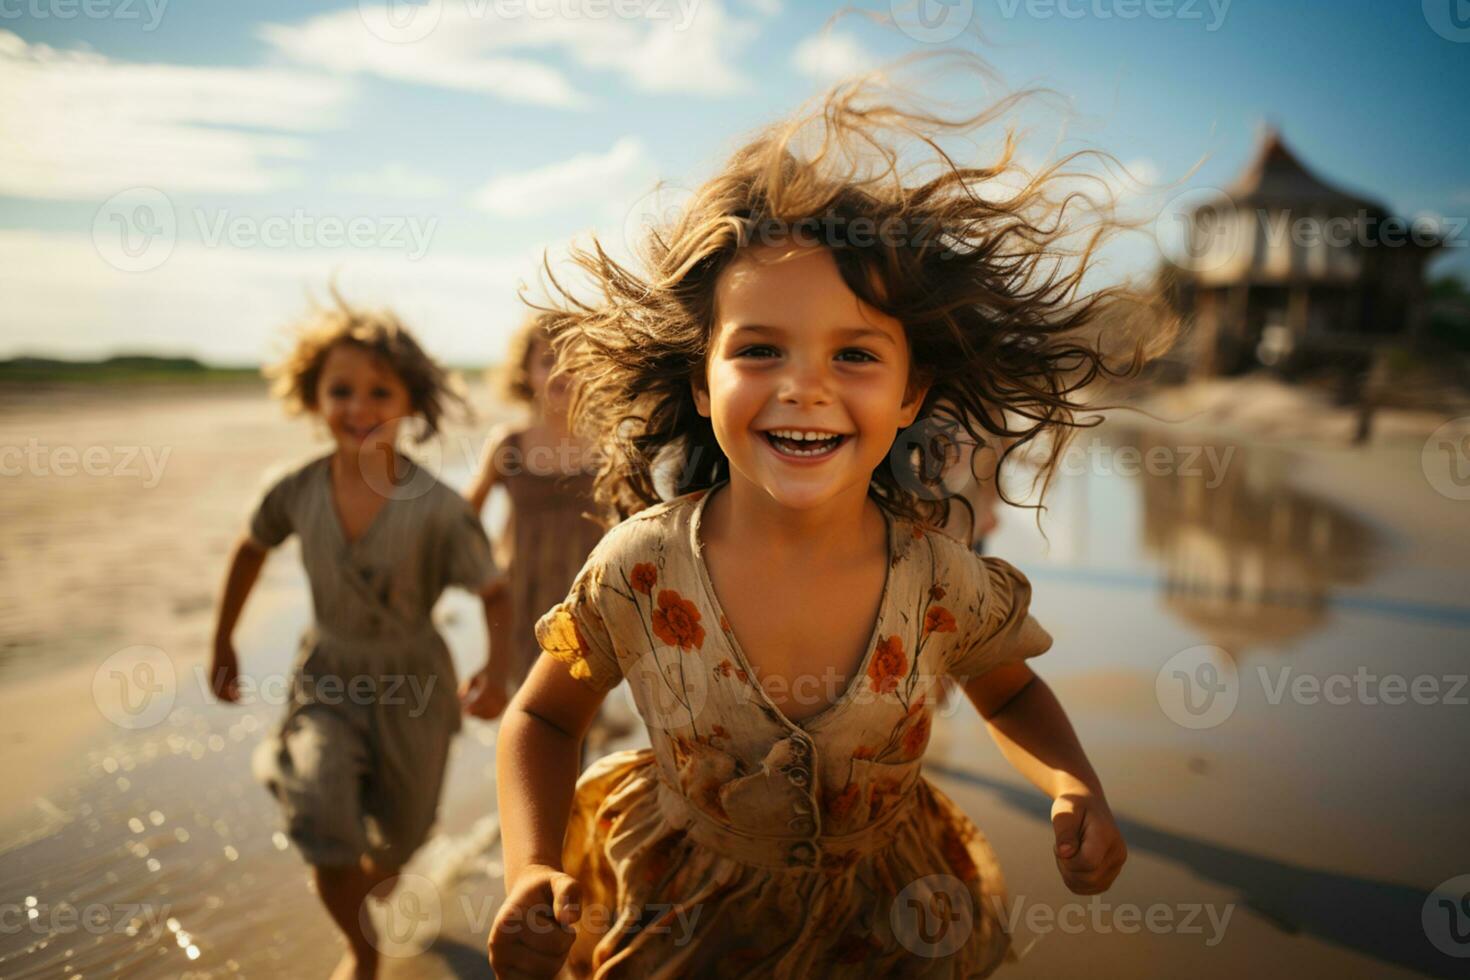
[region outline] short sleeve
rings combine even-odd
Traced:
[[[491,546],[480,519],[463,499],[449,490],[445,496],[449,513],[445,521],[446,534],[443,544],[445,560],[445,585],[458,586],[471,592],[479,594],[502,579],[502,574],[492,555]]]
[[[281,544],[295,529],[291,514],[291,501],[298,481],[293,478],[296,474],[289,474],[274,482],[262,496],[249,520],[248,533],[251,540],[264,549],[271,549]]]
[[[962,680],[981,675],[998,666],[1008,663],[1020,662],[1045,652],[1052,646],[1052,638],[1030,613],[1031,586],[1026,576],[1008,562],[998,558],[977,556],[973,555],[968,570],[975,578],[974,586],[979,593],[978,622],[953,652],[947,669],[950,674]]]
[[[535,625],[535,635],[542,651],[568,666],[571,675],[601,693],[607,693],[619,684],[623,676],[603,614],[599,606],[603,568],[595,554],[578,574],[566,599],[544,614]]]

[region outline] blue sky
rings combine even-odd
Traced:
[[[781,115],[843,73],[934,46],[914,21],[914,4],[871,0],[830,24],[841,5],[780,0],[488,0],[394,0],[399,20],[388,20],[381,1],[0,0],[0,340],[0,353],[100,354],[124,350],[192,353],[215,361],[250,362],[274,355],[285,327],[334,274],[353,299],[394,304],[437,353],[456,362],[495,361],[518,317],[516,283],[535,276],[538,256],[592,230],[618,244],[653,205],[647,193],[659,177],[688,188],[710,173],[746,132]],[[930,14],[970,28],[948,43],[981,52],[1009,86],[1045,85],[1067,99],[1067,110],[1029,118],[1043,151],[1100,147],[1151,183],[1225,186],[1248,160],[1260,123],[1270,120],[1317,173],[1406,215],[1469,216],[1470,2],[1459,0],[920,0]],[[1469,230],[1432,267],[1470,277]],[[1116,259],[1122,272],[1150,267],[1158,255],[1137,246]],[[881,21],[895,9],[908,32]],[[949,82],[945,97],[976,97]]]

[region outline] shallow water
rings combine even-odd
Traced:
[[[1058,481],[1042,539],[1026,512],[1009,512],[987,547],[1027,571],[1035,590],[1033,610],[1057,642],[1035,665],[1065,703],[1120,815],[1149,828],[1135,844],[1189,864],[1157,837],[1217,849],[1226,871],[1195,870],[1246,890],[1253,861],[1331,870],[1346,882],[1393,882],[1413,897],[1470,868],[1463,827],[1470,791],[1461,766],[1470,744],[1470,689],[1450,690],[1467,669],[1470,611],[1464,524],[1442,527],[1443,542],[1427,541],[1410,517],[1444,505],[1422,479],[1395,479],[1375,497],[1332,482],[1335,463],[1309,451],[1217,444],[1213,469],[1198,437],[1148,435],[1113,427],[1106,445],[1176,450],[1174,472],[1130,476],[1088,465]],[[274,804],[250,776],[249,754],[281,709],[272,703],[227,708],[209,701],[192,667],[179,666],[171,711],[156,725],[136,730],[110,725],[55,776],[56,790],[37,803],[0,863],[0,976],[322,976],[338,958],[340,946],[305,882],[304,868],[279,831]],[[391,975],[488,975],[480,948],[495,907],[493,727],[469,721],[454,753],[438,836],[410,866],[433,894],[432,958],[398,963]],[[258,677],[285,674],[308,611],[301,576],[290,548],[269,564],[239,646],[247,671]],[[1016,777],[983,738],[968,706],[946,719],[931,759],[937,778],[984,787],[998,806],[1009,805]],[[476,667],[482,639],[475,600],[451,595],[438,610],[461,672]],[[1271,892],[1277,922],[1309,921],[1320,910],[1288,885]],[[1327,929],[1326,940],[1354,953],[1365,966],[1417,964],[1386,943],[1361,949]],[[1437,681],[1435,698],[1391,703],[1389,675]],[[1410,455],[1386,450],[1349,471],[1403,476]],[[1181,465],[1188,447],[1199,448],[1199,466]]]

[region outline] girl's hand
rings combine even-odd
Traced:
[[[1109,807],[1101,797],[1088,791],[1062,793],[1057,797],[1052,808],[1051,815],[1055,836],[1055,857],[1064,882],[1071,891],[1080,895],[1100,894],[1109,888],[1119,873],[1127,857],[1127,847],[1115,823]]]
[[[462,682],[459,693],[463,710],[468,714],[486,720],[492,720],[500,716],[507,706],[508,702],[504,681],[487,666]]]
[[[211,690],[218,701],[229,703],[239,703],[238,676],[238,659],[232,641],[227,639],[216,639],[209,675]]]
[[[581,917],[581,887],[577,880],[558,869],[545,865],[531,864],[524,868],[492,925],[487,946],[489,961],[495,975],[503,980],[528,980],[555,977],[564,963],[575,938],[573,926]]]

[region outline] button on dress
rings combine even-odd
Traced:
[[[616,752],[592,764],[578,780],[563,852],[565,869],[583,885],[583,914],[564,976],[601,978],[974,977],[988,975],[1010,950],[1000,915],[1006,888],[992,848],[974,823],[920,772],[942,675],[964,679],[1047,651],[1052,639],[1029,613],[1030,582],[1007,561],[978,555],[945,534],[886,514],[890,562],[879,611],[862,664],[837,700],[799,724],[787,718],[764,691],[720,608],[700,548],[699,521],[709,494],[697,492],[640,512],[613,529],[594,550],[566,598],[536,623],[540,647],[595,690],[607,692],[625,678],[649,731],[651,748]]]
[[[311,591],[314,621],[301,638],[287,691],[287,707],[281,723],[254,755],[255,773],[281,803],[289,836],[313,866],[352,865],[367,852],[388,866],[401,866],[425,840],[434,822],[450,741],[462,725],[455,672],[448,648],[430,620],[432,609],[447,585],[457,585],[478,593],[499,578],[482,525],[463,498],[406,457],[398,457],[397,480],[380,512],[356,540],[347,541],[332,494],[331,455],[308,462],[276,481],[264,495],[250,520],[250,537],[263,547],[274,547],[296,532]]]

